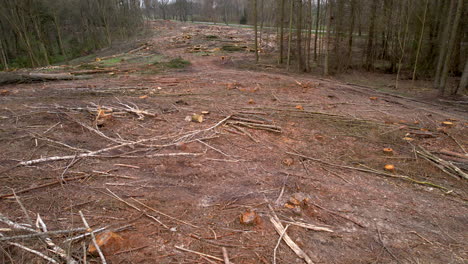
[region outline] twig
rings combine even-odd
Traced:
[[[20,239],[27,239],[41,237],[52,235],[66,234],[79,232],[86,231],[86,229],[84,228],[74,228],[76,229],[64,230],[50,231],[38,233],[34,233],[30,234],[13,236],[7,237],[0,237],[0,241],[4,241]]]
[[[282,233],[281,233],[276,245],[275,245],[273,253],[273,264],[276,264],[276,258],[277,250],[280,244],[290,225],[288,223],[284,229]]]
[[[148,247],[148,245],[143,246],[139,247],[126,250],[122,251],[120,251],[113,254],[116,255],[132,252],[137,251]]]
[[[114,164],[114,166],[125,167],[137,169],[140,169],[140,167],[138,166],[126,164]]]
[[[91,234],[91,232],[86,232],[88,233],[83,234],[73,237],[67,239],[62,242],[64,243],[71,242],[75,240],[80,239],[84,237],[92,235]],[[104,226],[106,227],[102,227],[91,231],[95,234],[103,231],[107,229],[108,227],[109,226]],[[84,229],[87,230],[89,229]]]
[[[275,202],[276,205],[279,205],[279,203],[284,193],[285,187],[286,184],[289,177],[289,174],[287,174],[285,180],[283,181],[283,185],[282,187],[279,195]]]
[[[34,137],[38,139],[53,143],[67,148],[71,149],[75,151],[84,152],[91,152],[90,150],[74,147],[69,145],[65,143],[50,139],[46,137],[41,137],[41,136],[36,134],[30,133],[32,137]]]
[[[468,174],[464,172],[459,168],[450,162],[442,159],[432,154],[421,146],[419,146],[419,150],[415,148],[415,153],[420,156],[429,161],[446,173],[451,176],[457,178],[459,177],[468,180]]]
[[[59,122],[55,124],[49,128],[45,131],[42,133],[45,134],[61,123],[62,122]]]
[[[414,183],[421,185],[423,185],[433,187],[446,191],[448,191],[448,189],[447,188],[430,182],[422,181],[417,180],[405,175],[392,174],[371,169],[358,168],[354,167],[336,164],[335,164],[318,159],[306,156],[298,153],[290,152],[285,152],[288,154],[297,156],[317,162],[328,165],[329,166],[342,168],[360,171],[363,172],[372,173],[392,178],[402,179]]]
[[[189,236],[196,239],[209,244],[221,247],[227,247],[231,248],[238,247],[244,247],[241,245],[233,245],[221,243],[209,240],[201,237],[194,234],[190,234]]]
[[[456,138],[451,135],[447,133],[446,133],[460,148],[465,154],[468,154],[468,153],[465,149],[462,144],[460,144]]]
[[[216,148],[206,143],[201,140],[197,139],[196,141],[204,145],[213,150],[214,150],[219,153],[227,157],[231,157],[231,156]]]
[[[281,223],[273,208],[269,203],[268,206],[273,216],[270,217],[270,221],[273,225],[275,229],[280,236],[283,235],[283,239],[287,245],[291,248],[296,255],[302,259],[308,264],[313,264],[313,262],[309,256],[287,235],[285,229]]]
[[[24,226],[10,220],[7,217],[0,213],[0,222],[2,222],[11,227],[14,229],[17,229],[26,231],[36,233],[38,232],[36,230],[29,227]]]
[[[61,174],[60,177],[61,181],[60,182],[63,187],[63,183],[65,183],[64,176],[66,172],[67,172],[69,168],[73,166],[76,162],[77,162],[79,161],[75,159],[77,158],[74,158],[65,168]]]
[[[102,132],[97,129],[87,125],[77,120],[71,116],[67,114],[66,114],[69,118],[83,127],[106,139],[115,143],[121,144],[124,143],[129,143],[130,141],[123,140],[112,138],[106,135]]]
[[[462,159],[468,159],[468,154],[463,154],[456,152],[451,151],[444,149],[441,150],[437,152],[444,155],[456,157]]]
[[[322,168],[322,169],[339,178],[347,183],[351,183],[343,177],[338,174],[323,167]]]
[[[40,252],[22,245],[14,242],[8,242],[9,245],[15,246],[27,251],[36,255],[50,262],[50,263],[59,264],[57,261],[47,256]]]
[[[133,198],[130,198],[134,201],[148,209],[159,214],[183,224],[196,228],[201,228],[197,226],[182,220],[181,220],[169,215],[155,209]]]
[[[78,264],[78,261],[74,260],[71,256],[67,254],[65,250],[55,244],[50,238],[46,236],[42,240],[50,247],[52,252],[56,253],[59,256],[69,264]],[[43,221],[39,214],[38,213],[36,223],[36,227],[43,232],[48,232],[47,227]]]
[[[242,133],[247,136],[253,141],[257,143],[258,143],[260,142],[251,135],[251,134],[241,127],[238,126],[233,124],[231,124],[229,125],[233,127]]]
[[[216,260],[223,262],[224,260],[220,258],[214,256],[199,252],[184,248],[176,245],[175,248],[180,250],[183,251],[195,254],[201,256],[202,256]],[[231,264],[233,264],[232,262]]]
[[[415,231],[412,231],[408,232],[414,234],[430,244],[434,244],[433,243],[419,234]]]
[[[16,194],[18,194],[25,193],[30,191],[39,189],[59,184],[62,182],[68,182],[83,179],[89,177],[89,175],[83,175],[85,176],[81,176],[70,178],[66,178],[52,182],[44,184],[37,186],[24,189],[17,191]],[[0,195],[0,199],[5,198],[11,197],[15,195],[15,193],[12,193],[8,194]]]
[[[316,231],[333,232],[334,232],[332,229],[325,227],[313,225],[308,223],[296,222],[282,220],[280,221],[286,223],[289,225],[293,225],[301,227],[312,230]]]
[[[385,245],[382,239],[382,237],[379,229],[377,225],[376,224],[376,228],[378,233],[378,237],[380,242],[382,246],[389,255],[391,255],[394,260],[398,263],[400,263],[400,262],[396,257]]]
[[[310,203],[316,207],[328,212],[330,212],[329,213],[342,218],[347,220],[359,226],[360,227],[364,228],[367,227],[362,224],[345,216],[331,210],[325,208],[317,204],[310,201],[308,202]]]
[[[105,172],[93,170],[92,172],[98,174],[103,175],[109,177],[113,177],[118,178],[129,179],[136,180],[139,178],[129,176],[121,175],[112,174],[108,172]]]
[[[92,238],[93,243],[101,259],[103,264],[107,264],[106,260],[103,253],[100,248],[96,240],[96,238],[94,234],[94,232],[90,227],[87,222],[81,210],[80,209],[79,213],[83,222],[84,226],[90,231],[90,234]]]
[[[155,221],[167,229],[171,229],[170,228],[155,217],[147,213],[134,205],[131,204],[121,198],[109,189],[107,188],[105,189],[113,195],[110,196],[122,202],[128,206],[142,213],[149,218]]]
[[[224,264],[230,264],[228,253],[226,248],[224,247],[222,247],[223,256],[224,260]]]
[[[14,190],[14,189],[11,188],[13,194],[17,202],[20,206],[21,209],[25,215],[26,219],[28,224],[32,226],[33,224],[32,220],[29,214],[24,206],[19,199],[19,198],[16,194]]]

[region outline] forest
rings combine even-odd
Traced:
[[[306,0],[251,0],[174,0],[99,0],[95,1],[65,0],[58,1],[40,0],[5,0],[5,4],[0,7],[0,47],[2,68],[37,67],[56,63],[87,54],[94,50],[111,45],[114,40],[124,40],[135,35],[145,19],[175,19],[183,21],[254,25],[255,30],[257,57],[259,52],[276,53],[278,64],[285,64],[299,71],[308,72],[318,68],[323,75],[331,75],[353,69],[358,69],[396,74],[395,87],[401,78],[422,79],[432,79],[434,87],[443,95],[463,94],[466,90],[468,79],[468,9],[463,0],[374,0],[370,1],[356,0]],[[263,43],[262,32],[272,32],[274,38]],[[454,77],[458,80],[456,84],[447,83],[448,77]]]
[[[467,225],[468,221],[468,5],[466,0],[1,0],[0,11],[0,263],[11,264],[115,264],[139,263],[234,264],[283,264],[298,263],[467,264],[468,257]]]

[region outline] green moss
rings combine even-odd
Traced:
[[[178,68],[176,69],[184,68],[192,64],[189,61],[185,60],[180,57],[177,58],[173,59],[168,62],[165,63],[165,66],[169,68]]]
[[[223,47],[222,45],[222,50],[232,52],[241,51],[245,48],[239,46],[231,45],[224,45]]]
[[[115,58],[111,58],[104,60],[103,59],[100,63],[99,61],[99,65],[105,66],[106,67],[113,66],[121,62],[122,60],[122,58],[118,57],[113,57]]]

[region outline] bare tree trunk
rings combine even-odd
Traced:
[[[257,19],[257,0],[253,0],[253,5],[254,5],[253,9],[254,9],[253,13],[254,19],[255,43],[255,54],[256,62],[257,64],[259,60],[258,47],[258,36]]]
[[[306,71],[306,69],[302,52],[302,0],[297,0],[297,8],[296,35],[296,46],[299,71]]]
[[[309,0],[308,3],[309,6],[308,7],[310,12],[308,12],[308,20],[309,18],[307,25],[308,25],[306,46],[306,71],[310,71],[311,66],[310,65],[311,50],[312,32],[313,23],[312,14],[312,0]]]
[[[459,85],[457,89],[456,94],[461,95],[467,92],[468,92],[468,58],[465,63],[464,71],[463,72]]]
[[[283,63],[283,59],[284,41],[283,42],[284,36],[284,15],[285,9],[284,11],[285,5],[285,0],[280,0],[280,20],[279,24],[280,30],[280,50],[279,63],[281,64]]]
[[[290,8],[289,25],[289,29],[288,42],[288,46],[287,63],[287,70],[289,71],[291,55],[292,34],[292,30],[293,14],[293,7],[294,0],[290,0]]]
[[[376,18],[377,2],[379,0],[372,0],[371,11],[370,25],[369,28],[367,45],[366,54],[366,64],[365,68],[368,70],[372,70],[373,68],[374,55],[374,51],[373,47],[375,22]]]
[[[260,0],[260,13],[261,11],[260,20],[260,29],[259,40],[260,46],[262,45],[263,37],[264,20],[264,0]]]
[[[351,0],[350,4],[351,6],[351,12],[350,17],[351,15],[351,21],[348,34],[348,46],[347,57],[346,68],[350,67],[351,64],[352,66],[352,57],[353,37],[355,20],[355,10],[356,0]]]
[[[413,74],[412,79],[412,86],[414,86],[414,82],[416,78],[416,76],[418,61],[422,44],[423,35],[424,35],[426,19],[427,11],[429,3],[429,0],[426,0],[423,18],[421,29],[421,31],[418,44],[416,55],[414,66]]]
[[[327,11],[328,19],[327,17],[326,40],[325,60],[324,65],[324,75],[326,76],[330,74],[329,68],[330,46],[331,38],[330,36],[332,16],[331,12],[332,10],[332,6],[331,8],[332,3],[331,1],[327,1],[326,6],[327,4]]]
[[[3,47],[3,42],[0,38],[0,49],[2,58],[3,66],[4,64],[4,69],[7,70],[9,69],[8,63],[6,55],[5,50]]]
[[[440,38],[439,45],[439,53],[438,60],[436,68],[434,83],[434,87],[437,89],[440,89],[439,83],[440,84],[441,75],[445,59],[447,52],[447,43],[449,39],[450,31],[450,26],[456,2],[456,0],[451,0],[448,8],[447,19],[445,23],[444,31],[443,32]]]
[[[411,0],[408,0],[407,6],[407,10],[405,27],[404,32],[403,38],[402,42],[400,37],[398,38],[400,50],[401,50],[401,55],[399,59],[398,66],[397,74],[396,79],[395,86],[398,90],[401,70],[406,48],[406,42],[408,33],[410,17],[410,14],[409,14],[411,6]]]
[[[465,0],[458,0],[458,4],[456,10],[456,14],[453,23],[448,44],[447,49],[448,50],[443,65],[443,69],[440,78],[440,82],[438,88],[441,95],[451,95],[456,91],[449,90],[446,84],[448,77],[448,73],[449,71],[451,58],[453,53],[453,49],[455,44],[455,40],[457,35],[458,28],[461,16],[463,12],[463,5]]]
[[[58,41],[59,43],[59,47],[62,55],[65,57],[67,56],[64,48],[63,43],[62,36],[59,24],[57,14],[54,13],[53,20],[54,18],[54,24],[56,28]]]
[[[320,4],[321,0],[317,0],[317,6],[316,21],[316,25],[314,41],[314,61],[317,61],[317,43],[319,30],[319,26],[320,8]]]

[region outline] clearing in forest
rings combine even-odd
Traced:
[[[153,23],[155,37],[117,54],[101,54],[94,58],[67,66],[42,69],[38,73],[71,73],[75,76],[92,76],[75,80],[5,85],[1,87],[0,146],[0,263],[40,263],[74,261],[118,263],[369,263],[465,263],[467,258],[467,197],[468,141],[466,107],[399,96],[331,79],[317,78],[307,74],[288,73],[268,61],[255,66],[251,41],[253,32],[249,29],[159,21]],[[112,241],[100,245],[104,255],[85,253],[93,243],[83,224],[85,219],[99,240],[105,234],[112,234]],[[35,229],[39,215],[44,224]]]

